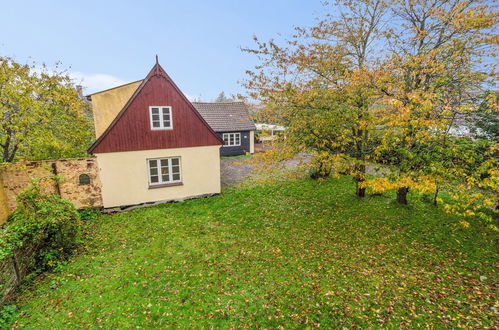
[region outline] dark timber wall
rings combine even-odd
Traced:
[[[220,155],[223,156],[229,156],[244,155],[246,152],[250,152],[250,131],[234,131],[230,132],[217,132],[221,139],[223,139],[223,134],[226,133],[240,133],[241,135],[241,145],[239,146],[225,146],[225,145],[220,148]]]

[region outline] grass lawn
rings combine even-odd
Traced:
[[[23,289],[16,302],[18,310],[16,325],[36,328],[95,327],[209,327],[245,326],[249,327],[362,326],[408,326],[429,325],[433,327],[496,327],[497,253],[496,236],[474,224],[468,229],[461,228],[455,219],[418,200],[408,207],[393,204],[393,196],[380,196],[357,199],[353,194],[353,185],[349,177],[319,183],[311,180],[298,180],[228,191],[221,196],[147,208],[101,217],[89,223],[87,247],[57,272],[42,277]]]
[[[244,155],[230,156],[222,156],[221,159],[224,160],[241,160],[250,159],[254,156],[251,154],[242,154]]]

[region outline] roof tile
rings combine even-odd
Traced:
[[[239,131],[246,130],[255,130],[256,128],[254,124],[249,117],[248,110],[244,102],[222,102],[224,103],[213,102],[209,103],[205,102],[192,102],[192,103],[196,109],[215,132]]]

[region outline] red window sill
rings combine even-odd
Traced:
[[[177,186],[181,186],[184,184],[181,182],[177,182],[175,183],[169,183],[154,185],[149,185],[148,189],[153,189],[167,187]]]

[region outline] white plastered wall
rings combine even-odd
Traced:
[[[255,132],[256,131],[252,130],[250,132],[250,152],[252,155],[255,151],[254,148],[256,147],[254,146],[255,140]]]
[[[105,153],[96,154],[99,167],[102,186],[102,195],[104,208],[113,207],[160,201],[176,200],[205,195],[220,193],[220,165],[219,146],[195,147],[137,151]],[[163,157],[181,157],[181,163],[182,185],[149,189],[147,159]]]

